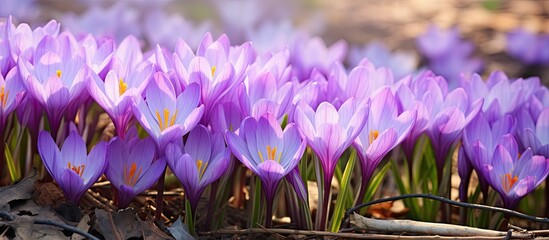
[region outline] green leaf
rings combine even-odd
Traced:
[[[356,150],[352,149],[352,153],[346,166],[340,182],[340,191],[338,195],[329,230],[332,232],[338,232],[340,227],[341,220],[347,208],[352,205],[352,194],[347,194],[350,183],[351,176],[353,172],[355,166],[356,160]],[[350,202],[347,200],[351,200],[351,204],[347,204]]]
[[[261,199],[262,195],[261,194],[262,190],[261,185],[262,184],[260,178],[256,176],[255,178],[254,193],[254,197],[252,205],[252,212],[250,224],[250,227],[256,227],[255,224],[260,222],[262,207],[261,203]]]
[[[9,148],[7,144],[5,144],[5,152],[4,150],[5,157],[7,164],[10,177],[12,182],[16,182],[21,179],[20,171],[16,167]]]
[[[189,233],[193,235],[193,236],[197,236],[196,231],[194,224],[194,215],[192,212],[190,202],[186,197],[185,200],[185,223],[188,229]]]
[[[372,198],[383,179],[386,173],[389,169],[391,167],[391,163],[387,162],[374,176],[372,180],[370,182],[367,190],[364,197],[363,202],[369,202]]]
[[[393,159],[391,165],[390,163],[390,167],[396,183],[398,189],[401,194],[405,194],[410,193],[410,191],[405,185],[402,179],[398,168],[398,164],[396,164]],[[418,219],[420,212],[418,202],[414,199],[403,199],[404,204],[410,209],[410,214],[411,218],[416,219]]]

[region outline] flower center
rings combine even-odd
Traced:
[[[62,72],[61,70],[57,70],[56,72],[56,76],[59,78],[61,78]]]
[[[513,176],[509,173],[505,174],[500,176],[502,183],[503,188],[506,193],[509,192],[514,185],[518,180],[518,176]]]
[[[269,146],[266,147],[267,153],[267,160],[269,160],[278,161],[280,164],[281,154],[282,154],[280,151],[278,158],[279,159],[276,159],[276,155],[277,147],[272,148]],[[261,151],[258,151],[258,154],[260,158],[261,162],[264,162],[264,159],[262,154]]]
[[[6,105],[9,92],[10,91],[5,91],[5,86],[2,86],[0,89],[0,103],[3,109]]]
[[[200,174],[200,178],[202,177],[205,171],[207,166],[208,166],[208,162],[207,161],[205,165],[202,160],[197,160],[196,162],[197,168]]]
[[[138,172],[137,169],[136,163],[132,163],[128,173],[127,164],[124,167],[124,184],[132,187],[135,185],[142,171],[142,168],[139,168]],[[137,174],[136,172],[137,170]]]
[[[213,66],[211,69],[212,78],[214,75],[216,70],[216,66]]]
[[[372,130],[369,132],[368,141],[369,139],[369,144],[371,145],[373,141],[377,139],[379,135],[379,131],[377,130]]]
[[[127,84],[124,82],[122,78],[120,78],[119,81],[119,95],[121,95],[125,92],[127,88]]]
[[[177,116],[177,109],[176,112],[171,116],[171,120],[170,117],[170,112],[167,108],[162,111],[162,116],[158,110],[156,111],[156,115],[161,132],[162,131],[165,129],[174,125],[176,116]]]
[[[83,164],[79,166],[72,165],[69,161],[68,163],[68,169],[72,170],[73,171],[77,174],[82,178],[85,167],[85,165]]]

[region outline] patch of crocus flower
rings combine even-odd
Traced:
[[[175,48],[161,44],[144,49],[139,39],[133,36],[116,39],[87,34],[74,36],[69,32],[59,33],[59,24],[53,21],[34,29],[25,24],[15,26],[10,19],[0,24],[0,127],[7,147],[16,151],[15,158],[25,155],[18,144],[25,127],[30,134],[30,146],[26,160],[32,163],[33,155],[38,152],[48,172],[63,190],[68,201],[76,204],[84,192],[103,174],[110,180],[119,208],[127,207],[137,195],[149,188],[158,180],[161,189],[167,165],[181,183],[193,215],[202,199],[202,194],[213,182],[222,188],[228,184],[217,179],[237,178],[224,173],[241,163],[261,180],[267,205],[266,226],[270,226],[274,201],[284,201],[276,196],[281,180],[285,178],[303,202],[308,200],[307,181],[311,179],[307,165],[314,160],[320,192],[316,228],[324,231],[329,220],[332,179],[351,148],[356,148],[363,174],[352,176],[353,180],[360,179],[362,187],[353,197],[361,200],[376,169],[390,151],[401,147],[411,163],[418,140],[424,135],[430,139],[440,179],[445,162],[454,152],[454,146],[460,146],[458,167],[461,177],[468,178],[473,168],[480,177],[483,192],[487,192],[488,185],[499,192],[506,208],[515,208],[519,200],[546,179],[549,111],[549,90],[540,84],[540,78],[512,79],[497,70],[485,81],[477,74],[455,80],[455,73],[449,79],[427,70],[413,75],[394,74],[391,66],[377,65],[367,59],[359,59],[354,66],[345,66],[342,62],[346,57],[346,43],[342,41],[328,46],[318,37],[294,38],[286,47],[274,46],[272,51],[257,50],[251,42],[233,46],[227,34],[216,38],[210,33],[205,34],[195,49],[183,38],[177,38]],[[465,50],[458,56],[468,61],[469,47],[458,39],[456,29],[447,33],[431,33],[421,41],[421,45],[435,47],[424,51],[426,55],[437,59],[445,57],[452,48]],[[97,120],[103,111],[116,130],[110,135],[109,128],[99,129]],[[91,143],[98,139],[107,139],[87,148],[92,150],[87,154],[85,143]],[[78,125],[78,131],[66,131],[71,121]],[[418,162],[431,155],[419,153]],[[241,161],[230,162],[231,154]],[[469,68],[458,66],[458,70],[468,72]],[[212,186],[213,199],[217,192]],[[48,121],[43,121],[43,111]]]

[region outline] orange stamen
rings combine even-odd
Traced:
[[[369,141],[369,144],[372,144],[373,141],[377,139],[379,135],[379,131],[377,130],[371,130],[368,137]]]
[[[513,176],[509,173],[500,176],[501,178],[503,188],[506,193],[509,192],[514,185],[518,180],[518,176]]]
[[[61,78],[62,72],[61,70],[57,70],[56,72],[56,76],[59,78]]]
[[[9,91],[5,91],[5,86],[2,86],[0,89],[0,102],[3,108],[5,108],[5,105],[6,107]]]
[[[73,171],[79,175],[81,177],[83,176],[84,168],[85,170],[85,165],[83,164],[79,166],[72,165],[69,161],[68,163],[68,169],[72,170]]]
[[[136,172],[137,168],[136,163],[132,163],[130,167],[129,172],[127,170],[127,165],[124,166],[124,184],[125,184],[132,187],[135,185],[142,171],[142,167],[141,169],[140,167],[136,174]]]

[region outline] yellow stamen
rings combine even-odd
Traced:
[[[176,112],[170,117],[170,112],[167,108],[162,111],[162,116],[158,110],[155,112],[158,122],[161,132],[162,131],[167,128],[172,126],[175,124],[175,120],[177,116],[178,112],[176,109]]]
[[[164,125],[165,127],[168,126],[169,117],[170,113],[168,109],[164,109],[163,112],[164,116],[163,121],[164,121]]]
[[[56,72],[56,76],[59,78],[61,78],[62,72],[61,70],[57,70]]]
[[[73,171],[79,175],[81,178],[83,175],[83,171],[84,173],[85,166],[84,164],[79,166],[72,165],[69,161],[68,163],[68,169],[72,170]]]
[[[258,151],[258,154],[260,158],[261,162],[265,162],[264,161],[261,151]]]
[[[127,84],[124,82],[122,78],[120,78],[119,81],[119,95],[121,95],[125,92],[127,88]]]
[[[269,146],[266,147],[267,155],[267,160],[271,160],[280,162],[281,157],[282,153],[280,152],[277,160],[276,155],[277,147],[272,148]],[[258,154],[260,158],[261,162],[264,162],[264,159],[262,154],[261,151],[258,151]]]
[[[202,177],[205,171],[207,166],[208,166],[208,162],[207,161],[205,165],[202,160],[197,160],[196,162],[197,168],[200,174],[200,178]]]
[[[369,144],[372,144],[373,141],[377,139],[379,135],[379,131],[377,130],[371,130],[368,137],[369,141]]]
[[[215,73],[216,69],[216,68],[214,65],[211,70],[212,76],[213,77]]]
[[[5,91],[5,86],[2,86],[0,89],[0,101],[2,108],[6,108],[4,107],[6,106],[8,97],[9,91]]]
[[[135,185],[142,171],[142,168],[139,168],[136,175],[136,172],[137,168],[136,163],[132,163],[128,173],[127,165],[124,166],[124,184],[132,187]]]
[[[514,185],[518,180],[518,176],[515,175],[514,177],[509,173],[500,176],[502,183],[503,188],[506,193],[509,192]]]

